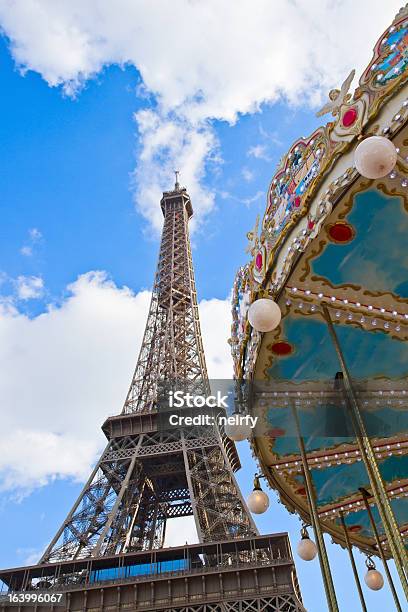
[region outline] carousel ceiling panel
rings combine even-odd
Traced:
[[[326,323],[320,320],[315,320],[298,315],[289,315],[284,318],[281,327],[283,328],[280,334],[271,334],[270,342],[268,346],[271,364],[267,371],[267,375],[272,379],[282,379],[295,382],[310,380],[320,380],[334,379],[335,374],[340,368],[337,356],[331,343]]]
[[[311,470],[317,498],[317,502],[319,506],[324,506],[339,501],[356,493],[360,487],[369,488],[368,476],[365,467],[361,461],[348,465],[337,465],[322,469],[315,469]],[[379,463],[381,474],[385,481],[391,483],[407,478],[408,470],[408,456],[398,457],[394,456],[386,459]],[[303,482],[303,477],[299,476],[299,482]]]
[[[319,404],[313,402],[305,409],[297,408],[300,423],[306,449],[309,452],[322,448],[335,449],[342,445],[355,443],[355,439],[348,414],[343,406],[333,403],[323,402]],[[298,454],[298,443],[290,407],[275,407],[253,412],[260,418],[263,425],[263,434],[270,440],[270,448],[274,461]],[[401,406],[392,407],[384,406],[388,400],[379,398],[377,406],[362,407],[361,413],[368,433],[375,439],[394,437],[407,432],[407,413],[406,402]]]
[[[345,217],[327,225],[326,230],[328,241],[322,253],[311,260],[311,274],[324,278],[334,285],[354,284],[369,290],[394,293],[404,298],[408,298],[408,285],[407,272],[408,256],[406,252],[406,244],[408,233],[408,216],[402,197],[386,195],[378,189],[371,188],[353,196],[351,212]],[[378,247],[384,244],[384,248]]]
[[[384,331],[376,329],[374,333],[367,333],[365,329],[345,323],[336,325],[336,330],[343,353],[352,376],[356,379],[366,379],[376,377],[381,377],[393,379],[399,379],[408,375],[408,344],[392,337]]]
[[[266,335],[265,341],[265,349],[259,356],[265,359],[266,373],[269,378],[296,382],[314,380],[320,381],[332,379],[341,368],[326,323],[316,311],[300,315],[296,313],[297,306],[294,313],[285,316],[279,329]],[[375,329],[375,333],[369,333],[348,321],[336,326],[336,331],[351,374],[356,379],[365,379],[375,377],[398,379],[408,375],[408,345],[379,329]],[[262,367],[261,362],[256,370],[260,374]],[[336,322],[336,311],[333,318]],[[306,310],[305,306],[300,310]]]
[[[367,512],[362,509],[350,513],[345,516],[345,523],[350,533],[358,535],[363,538],[372,538],[372,532]],[[391,500],[391,505],[402,532],[406,532],[408,512],[408,498],[402,498],[400,499]],[[371,508],[379,533],[382,535],[384,531],[377,508],[374,504]],[[340,519],[336,518],[336,522],[339,527],[341,526]]]
[[[341,444],[345,444],[355,439],[347,431],[347,423],[343,410],[339,411],[335,404],[318,405],[312,405],[309,410],[298,410],[301,427],[307,451],[312,451],[321,448],[335,448]],[[299,449],[291,412],[289,407],[281,409],[274,407],[267,410],[264,417],[266,434],[271,441],[271,448],[276,458],[281,459],[287,456],[298,454]],[[343,436],[338,436],[339,432],[344,432]],[[337,429],[337,435],[333,434]]]

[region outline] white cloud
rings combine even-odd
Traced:
[[[24,245],[20,250],[20,252],[23,256],[30,257],[33,255],[33,250],[34,246],[38,244],[42,240],[43,236],[41,232],[38,228],[30,228],[28,232],[29,244]]]
[[[259,132],[263,139],[268,141],[269,143],[273,144],[278,147],[281,147],[283,144],[282,140],[280,139],[278,131],[274,130],[270,131],[264,129],[264,128],[260,123],[259,128]]]
[[[120,413],[132,376],[144,328],[150,300],[150,293],[144,290],[136,294],[126,287],[119,288],[102,272],[91,272],[81,276],[68,288],[67,297],[59,304],[50,304],[47,311],[31,319],[6,303],[0,303],[0,407],[2,428],[9,433],[0,439],[0,489],[24,493],[58,478],[86,479],[105,442],[99,427],[107,416]],[[209,372],[212,377],[231,376],[231,360],[227,343],[229,324],[229,300],[203,300],[200,306],[203,334]]]
[[[193,516],[178,518],[167,521],[164,547],[180,546],[186,543],[191,544],[198,543],[198,537],[194,519]]]
[[[243,167],[242,171],[242,175],[243,177],[246,182],[251,182],[254,178],[254,174],[252,171],[245,167]]]
[[[202,330],[203,340],[208,372],[210,378],[219,379],[230,379],[233,375],[233,370],[232,361],[228,339],[230,338],[231,318],[231,310],[230,299],[222,300],[213,298],[209,300],[202,300],[199,305],[201,326]]]
[[[173,189],[174,170],[181,169],[180,183],[187,186],[193,203],[194,215],[190,225],[190,231],[194,231],[195,226],[214,206],[214,193],[204,189],[202,183],[205,172],[205,164],[212,161],[217,162],[217,141],[213,132],[208,125],[202,124],[194,126],[186,120],[174,116],[170,118],[152,110],[142,110],[135,114],[139,133],[141,150],[135,173],[138,207],[141,212],[152,224],[157,231],[161,229],[163,215],[158,205],[163,191]]]
[[[166,111],[182,107],[193,120],[214,117],[234,121],[237,112],[252,112],[264,101],[275,100],[284,95],[295,102],[301,93],[310,98],[316,91],[338,83],[353,64],[362,69],[370,58],[373,45],[400,7],[400,0],[391,1],[375,0],[332,2],[328,0],[301,1],[238,0],[195,2],[184,0],[172,4],[164,0],[152,3],[148,0],[95,0],[91,3],[80,0],[0,0],[0,20],[12,43],[13,54],[20,67],[37,71],[53,86],[63,84],[69,93],[107,65],[132,63],[140,70],[146,88],[157,95]],[[360,24],[365,23],[363,36]]]
[[[25,245],[20,249],[20,253],[25,256],[27,257],[31,257],[33,253],[32,247]]]
[[[252,204],[260,199],[265,197],[265,192],[261,190],[258,190],[254,195],[244,198],[241,199],[242,203],[244,203],[248,208]]]
[[[40,558],[42,553],[45,548],[45,544],[41,549],[29,548],[20,548],[16,550],[16,553],[19,558],[21,558],[19,565],[28,566],[36,564]]]
[[[254,145],[249,148],[247,154],[249,157],[253,157],[257,159],[261,159],[266,161],[270,161],[270,157],[267,152],[267,145],[258,144]]]
[[[400,0],[372,0],[333,2],[329,0],[274,0],[234,0],[202,2],[183,0],[173,3],[163,0],[152,3],[148,0],[95,0],[91,3],[80,0],[0,0],[0,24],[11,42],[12,53],[21,70],[36,70],[52,86],[62,85],[67,94],[75,94],[84,82],[111,64],[132,64],[141,72],[143,92],[153,94],[156,104],[154,113],[136,116],[141,131],[142,149],[136,175],[138,183],[136,203],[144,215],[156,226],[161,222],[155,211],[157,200],[153,201],[163,186],[168,187],[169,173],[155,180],[152,188],[150,181],[169,150],[170,154],[165,171],[176,165],[183,172],[184,180],[196,195],[195,206],[199,218],[213,207],[213,195],[203,188],[207,159],[217,144],[208,121],[216,119],[234,122],[239,114],[256,112],[262,103],[285,99],[294,104],[320,104],[322,95],[335,85],[339,85],[352,67],[356,67],[358,75],[370,59],[374,43],[391,21],[400,6]],[[185,141],[178,157],[172,144],[174,132],[178,141]],[[189,153],[195,160],[188,164]]]
[[[42,239],[42,234],[38,228],[33,228],[29,229],[29,236],[32,242],[37,242]]]
[[[21,275],[17,277],[15,283],[16,291],[18,299],[23,300],[27,300],[39,298],[43,295],[44,285],[43,279],[41,277],[33,276],[25,276]]]
[[[265,191],[259,190],[251,196],[243,197],[239,197],[227,191],[222,191],[218,193],[220,197],[225,200],[233,200],[240,203],[246,205],[244,206],[250,207],[252,204],[260,199],[265,197]]]

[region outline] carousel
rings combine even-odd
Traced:
[[[388,582],[398,611],[403,609],[386,562],[392,557],[407,600],[408,486],[408,63],[408,7],[403,8],[375,46],[373,56],[353,93],[349,93],[354,70],[339,89],[330,91],[328,102],[317,115],[332,114],[331,120],[308,137],[296,141],[281,162],[269,186],[265,215],[248,234],[250,261],[238,271],[233,288],[233,319],[231,343],[236,380],[251,381],[254,390],[248,410],[260,418],[250,442],[260,468],[248,503],[253,512],[263,512],[268,504],[263,482],[277,491],[288,511],[298,513],[304,524],[298,549],[299,556],[307,561],[318,555],[330,611],[339,609],[322,532],[348,550],[363,611],[366,607],[360,581],[376,591]],[[359,577],[354,561],[353,545],[367,554],[367,574]]]

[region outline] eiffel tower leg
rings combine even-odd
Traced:
[[[254,521],[251,513],[247,511],[246,501],[243,496],[240,488],[232,471],[228,470],[229,471],[234,490],[236,491],[236,495],[239,499],[243,508],[244,508],[250,524],[251,531],[257,535],[258,531]],[[224,461],[225,466],[229,466],[229,463],[225,448],[220,435],[218,431],[217,434],[219,441],[219,447],[223,455]]]
[[[186,475],[200,542],[206,542],[227,539],[233,537],[245,537],[258,534],[257,529],[242,497],[223,448],[223,444],[218,434],[211,428],[206,432],[208,437],[203,437],[202,445],[189,448],[189,443],[193,442],[197,433],[193,428],[181,432]]]
[[[47,563],[93,556],[95,545],[99,542],[101,533],[112,516],[116,518],[111,524],[109,540],[106,547],[109,554],[119,550],[123,546],[125,539],[123,530],[130,519],[132,506],[138,498],[140,483],[139,472],[142,466],[134,464],[131,486],[124,497],[123,482],[127,475],[137,449],[142,442],[143,436],[139,436],[136,440],[126,439],[119,441],[113,440],[108,445],[91,474],[80,495],[60,528],[42,557],[41,563]],[[117,504],[119,494],[123,503]],[[113,505],[120,511],[113,513]]]
[[[162,548],[164,544],[165,532],[166,525],[167,521],[166,508],[167,507],[163,508],[163,504],[157,501],[154,511],[154,517],[152,525],[152,536],[150,542],[150,548],[155,549]]]
[[[140,508],[143,495],[146,484],[144,481],[143,484],[139,487],[139,491],[132,517],[125,537],[125,542],[122,551],[124,553],[128,553],[131,547],[132,537],[136,524],[137,519],[139,515]]]
[[[196,528],[199,542],[203,542],[203,533],[202,533],[200,521],[197,509],[193,487],[191,476],[190,469],[187,452],[184,432],[182,430],[181,436],[183,452],[183,457],[185,469],[186,476],[189,492],[193,514],[195,521]]]
[[[125,479],[123,480],[121,488],[114,505],[108,516],[108,518],[97,543],[94,549],[93,548],[92,556],[97,556],[100,554],[102,546],[116,516],[123,497],[128,486],[132,475],[134,471],[137,459],[138,453],[142,440],[142,435],[139,439],[138,445],[135,451],[127,471]]]
[[[134,488],[124,494],[120,505],[121,513],[117,513],[113,523],[117,522],[116,535],[111,529],[111,546],[106,549],[101,549],[101,554],[115,554],[119,552],[125,553],[162,547],[164,540],[167,504],[160,501],[159,497],[162,491],[155,492],[148,483],[141,463],[139,472],[133,476]],[[128,495],[131,503],[127,504],[125,499]]]
[[[105,453],[109,448],[111,442],[109,442],[95,467],[83,488],[81,492],[66,518],[59,529],[40,559],[39,564],[46,562],[54,547],[62,535],[64,530],[66,526],[72,518],[74,514],[82,500],[86,492],[90,487],[97,473],[100,468],[103,457]]]

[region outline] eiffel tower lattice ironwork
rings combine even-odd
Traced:
[[[174,191],[165,192],[161,201],[164,222],[158,263],[147,322],[134,376],[121,414],[107,418],[102,428],[109,442],[74,505],[37,565],[25,570],[3,570],[0,579],[11,588],[23,590],[43,588],[67,591],[69,610],[215,610],[302,610],[287,534],[260,537],[233,474],[241,466],[234,443],[213,426],[160,428],[157,402],[158,386],[167,381],[184,381],[205,393],[209,385],[200,328],[195,284],[187,222],[193,214],[190,198],[185,188],[180,188],[177,173]],[[200,544],[168,549],[164,548],[167,520],[193,515]],[[225,584],[232,580],[236,592],[229,604],[219,574],[228,570]],[[242,607],[235,607],[237,594]],[[181,573],[183,587],[177,584]],[[217,579],[209,578],[212,570]]]

